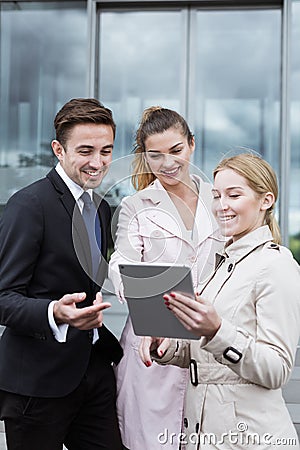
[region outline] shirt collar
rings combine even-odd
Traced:
[[[81,196],[85,191],[85,190],[71,179],[66,173],[60,163],[58,163],[55,168],[58,174],[66,184],[74,198],[76,202],[80,199]],[[92,200],[93,198],[93,189],[89,189],[85,192],[88,192],[91,197]]]

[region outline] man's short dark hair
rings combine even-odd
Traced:
[[[70,131],[75,125],[89,123],[108,125],[112,127],[114,137],[115,137],[116,127],[111,110],[107,108],[100,102],[96,99],[92,98],[77,98],[71,100],[64,105],[56,115],[54,121],[54,125],[56,132],[56,138],[62,145],[64,147],[68,138],[68,135]]]

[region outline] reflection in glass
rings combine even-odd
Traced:
[[[184,59],[184,41],[183,36],[184,30],[183,13],[177,10],[161,11],[146,10],[144,11],[124,11],[120,12],[106,11],[100,11],[99,18],[100,23],[99,28],[100,59],[99,64],[99,96],[102,101],[113,110],[114,116],[117,123],[117,133],[114,154],[114,163],[111,168],[110,180],[126,173],[125,190],[129,190],[130,158],[118,162],[116,159],[130,154],[133,147],[134,134],[143,109],[154,104],[174,109],[180,112],[181,104],[180,100],[186,61]]]
[[[290,117],[291,121],[291,156],[290,179],[286,181],[290,183],[289,227],[290,243],[290,247],[296,259],[300,262],[300,57],[299,53],[300,31],[300,0],[293,1],[292,8],[292,23],[291,74],[291,113]]]
[[[191,106],[195,116],[196,134],[202,141],[202,156],[195,160],[209,176],[219,159],[224,155],[228,155],[238,147],[251,148],[263,155],[274,167],[278,172],[280,132],[280,72],[281,10],[251,10],[197,11],[196,32],[194,51],[194,85],[193,89],[195,101]]]
[[[13,192],[35,180],[45,174],[54,163],[50,143],[54,136],[53,119],[58,109],[72,97],[85,96],[87,68],[86,53],[87,37],[86,2],[53,2],[49,3],[12,2],[1,6],[1,16],[0,39],[1,43],[0,62],[0,88],[1,94],[0,111],[1,115],[0,130],[1,139],[0,146],[0,204],[4,204]]]

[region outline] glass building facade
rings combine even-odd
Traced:
[[[296,258],[300,261],[300,103],[300,0],[270,1],[228,1],[155,2],[101,1],[80,1],[0,2],[0,174],[0,202],[1,208],[14,191],[44,175],[54,163],[50,142],[54,135],[52,123],[55,114],[62,104],[73,97],[96,96],[112,109],[117,123],[117,139],[111,171],[102,188],[108,190],[111,203],[116,204],[121,196],[130,191],[129,174],[134,135],[142,110],[148,106],[157,104],[175,109],[185,116],[195,134],[197,147],[193,162],[210,180],[212,169],[221,157],[244,148],[250,148],[263,155],[275,168],[280,181],[280,198],[277,212],[285,244],[290,246]]]
[[[213,168],[222,156],[250,148],[264,156],[275,167],[280,183],[280,196],[277,212],[283,235],[284,244],[290,247],[300,263],[300,0],[232,1],[157,1],[89,0],[85,1],[0,1],[0,209],[15,191],[46,174],[55,162],[50,145],[54,137],[53,118],[60,107],[71,98],[95,96],[112,109],[117,123],[117,134],[112,167],[101,188],[106,191],[112,206],[116,206],[123,195],[132,192],[130,181],[130,165],[135,131],[143,108],[156,104],[175,109],[185,116],[195,135],[196,147],[193,163],[210,180]]]

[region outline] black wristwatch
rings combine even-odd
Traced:
[[[241,360],[243,354],[233,347],[229,346],[230,347],[227,347],[223,353],[224,358],[231,362],[232,363],[236,364],[237,363]]]

